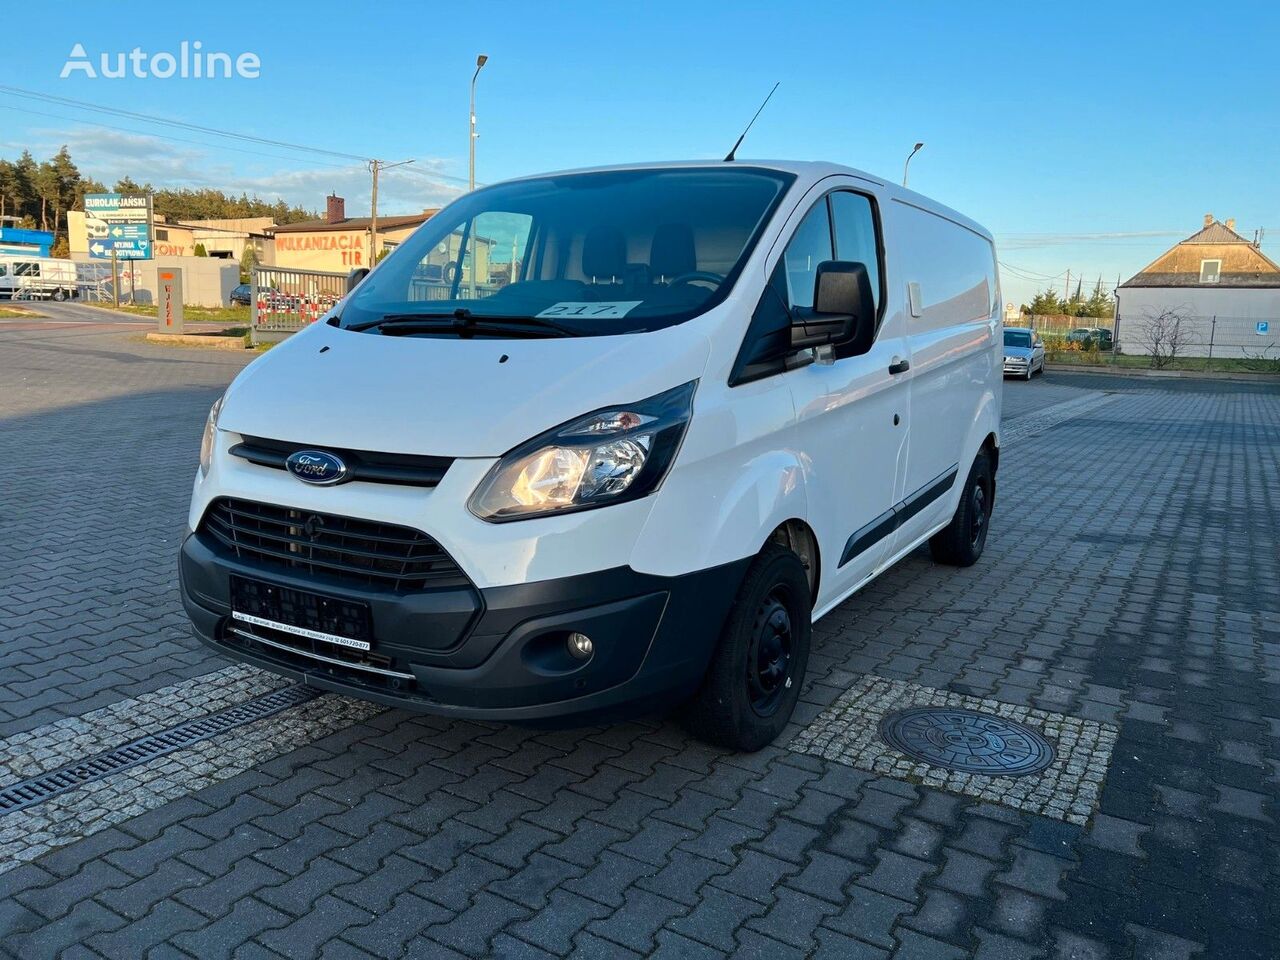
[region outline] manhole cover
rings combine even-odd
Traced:
[[[1025,726],[1000,717],[969,710],[943,707],[916,707],[890,713],[881,720],[879,730],[880,738],[894,749],[916,760],[955,771],[1002,776],[1016,776],[1039,772],[1054,761],[1054,749],[1044,737]]]

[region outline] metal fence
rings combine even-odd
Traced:
[[[99,261],[83,261],[76,264],[77,280],[77,298],[89,302],[114,302],[114,294],[111,264]],[[131,284],[126,280],[122,285],[122,300],[126,299],[127,294],[131,288]]]
[[[1214,359],[1239,359],[1269,361],[1280,361],[1280,318],[1247,317],[1214,315],[1204,316],[1172,311],[1161,313],[1148,313],[1132,316],[1122,313],[1116,343],[1124,354],[1147,356],[1155,355]]]
[[[254,343],[279,340],[317,320],[346,294],[347,274],[273,267],[256,267],[253,272],[251,291],[251,326]]]
[[[1022,315],[1015,321],[1011,321],[1008,326],[1029,327],[1040,334],[1065,335],[1074,330],[1084,328],[1099,328],[1114,332],[1115,318],[1099,318],[1062,315]]]
[[[347,274],[274,267],[255,267],[251,287],[251,326],[254,343],[280,340],[316,321],[346,295]],[[408,301],[436,301],[454,299],[454,285],[460,285],[462,296],[488,297],[503,285],[494,282],[476,283],[473,288],[466,280],[451,282],[429,274],[429,266],[411,280]]]

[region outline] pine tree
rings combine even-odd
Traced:
[[[1112,298],[1104,289],[1101,277],[1099,277],[1092,293],[1085,305],[1085,316],[1100,319],[1106,319],[1114,316],[1114,302]]]
[[[1029,306],[1030,314],[1039,316],[1052,315],[1058,315],[1065,312],[1065,304],[1051,288],[1036,294]]]
[[[240,279],[242,283],[248,283],[252,281],[253,270],[257,265],[257,255],[256,250],[251,242],[245,245],[240,261]]]
[[[14,201],[11,214],[23,218],[24,222],[34,217],[38,210],[38,201],[35,184],[38,171],[38,165],[28,150],[24,150],[20,157],[13,165],[14,187]]]

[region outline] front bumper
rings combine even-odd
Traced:
[[[1003,373],[1006,375],[1013,374],[1022,375],[1026,373],[1029,367],[1031,362],[1030,358],[1013,358],[1005,357],[1003,363]]]
[[[188,534],[182,543],[179,568],[183,603],[199,638],[223,654],[323,688],[398,707],[451,716],[529,722],[556,718],[597,719],[647,712],[690,695],[699,684],[749,559],[676,577],[645,575],[626,567],[560,579],[480,589],[467,585],[403,593],[304,576],[236,559],[200,534]],[[231,620],[230,581],[232,574],[370,605],[374,649],[366,655]],[[584,663],[569,656],[565,640],[570,632],[586,633],[594,643],[594,655]]]

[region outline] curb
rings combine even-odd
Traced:
[[[201,335],[191,334],[169,334],[152,331],[146,333],[145,338],[149,341],[155,343],[204,347],[213,349],[234,350],[247,350],[242,337],[234,336]]]
[[[1105,365],[1061,364],[1046,362],[1044,370],[1059,373],[1083,373],[1104,374],[1123,377],[1149,378],[1223,380],[1230,381],[1253,382],[1271,382],[1280,385],[1280,375],[1266,373],[1139,369]]]

